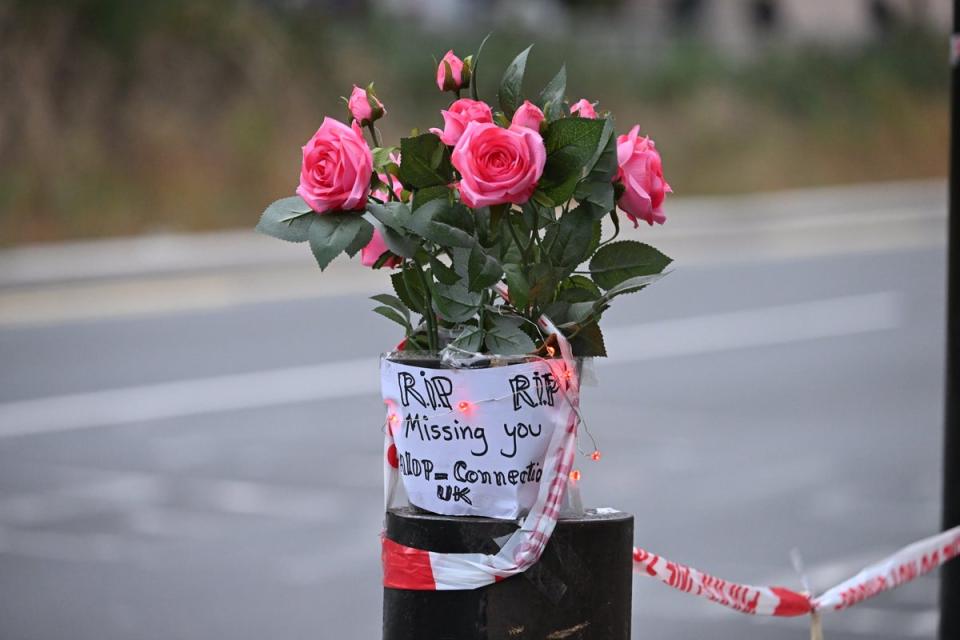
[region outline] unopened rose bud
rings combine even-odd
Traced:
[[[570,114],[584,118],[593,119],[597,119],[597,114],[592,103],[591,103],[585,99],[582,99],[570,106]]]
[[[526,100],[515,112],[511,122],[511,126],[519,126],[528,128],[539,133],[541,123],[545,120],[544,112],[528,100]]]
[[[469,86],[470,80],[470,58],[468,57],[466,61],[460,59],[450,50],[443,57],[438,65],[437,74],[437,82],[438,88],[442,91],[458,91]]]
[[[347,102],[348,108],[352,117],[362,126],[366,126],[386,115],[386,111],[383,105],[374,94],[371,85],[365,90],[354,85],[351,95]]]

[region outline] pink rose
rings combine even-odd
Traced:
[[[597,114],[593,105],[585,99],[582,99],[572,105],[570,109],[571,114],[590,119],[597,119]]]
[[[530,198],[544,169],[546,153],[542,138],[537,132],[525,127],[514,127],[503,129],[492,123],[470,122],[453,151],[451,161],[462,177],[458,186],[462,202],[472,208],[508,203],[522,204]]]
[[[666,218],[661,209],[666,193],[672,193],[672,190],[663,177],[661,158],[655,147],[654,142],[647,137],[638,138],[639,125],[632,128],[628,134],[619,136],[617,140],[617,153],[619,169],[616,180],[622,182],[624,190],[618,201],[618,205],[637,226],[637,218],[643,219],[651,225],[655,223],[663,224]]]
[[[429,131],[439,136],[444,145],[455,146],[470,122],[493,123],[493,117],[491,107],[483,102],[464,98],[457,100],[451,104],[448,110],[441,111],[444,122],[444,129],[433,128]]]
[[[437,85],[441,91],[457,91],[466,86],[468,82],[468,78],[464,78],[464,62],[459,58],[450,49],[443,57],[438,65],[437,76]],[[451,72],[449,79],[446,70],[448,64]]]
[[[370,267],[374,266],[381,256],[388,251],[388,249],[378,229],[374,228],[372,237],[370,241],[360,252],[362,265]],[[383,266],[389,268],[394,268],[402,265],[402,259],[397,256],[391,256],[385,260]]]
[[[348,108],[353,118],[362,125],[369,124],[386,115],[386,111],[381,102],[372,94],[368,95],[367,91],[354,85],[352,92],[348,101]]]
[[[525,127],[533,130],[539,132],[540,124],[545,118],[544,113],[535,105],[528,100],[526,100],[515,112],[511,122],[511,126],[516,126]]]
[[[356,122],[350,127],[332,118],[325,117],[321,126],[303,148],[303,158],[299,185],[295,191],[319,214],[331,211],[362,209],[366,203],[372,172],[372,155]]]

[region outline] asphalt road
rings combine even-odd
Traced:
[[[335,270],[325,291],[323,278],[299,271],[286,252],[257,264],[190,264],[188,259],[119,268],[101,248],[87,251],[100,261],[85,274],[82,248],[51,248],[0,255],[19,274],[0,284],[0,640],[378,638],[380,631],[379,542],[382,514],[380,450],[382,411],[376,391],[376,354],[396,340],[392,326],[369,311],[370,275]],[[942,184],[791,194],[747,201],[679,201],[660,243],[654,230],[629,232],[666,246],[678,259],[674,274],[641,294],[622,299],[605,318],[612,358],[595,367],[597,383],[583,390],[584,414],[604,456],[600,462],[580,459],[585,502],[635,513],[637,545],[728,579],[800,588],[787,553],[799,547],[816,591],[830,586],[905,543],[937,531],[939,509],[944,277]],[[804,638],[806,621],[744,617],[637,575],[634,582],[634,638]],[[936,577],[928,577],[824,620],[827,638],[932,638],[936,629]],[[64,259],[59,271],[44,256]]]

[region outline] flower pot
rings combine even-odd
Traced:
[[[485,358],[466,367],[451,367],[434,358],[414,358],[392,353],[381,360],[381,388],[387,411],[387,459],[396,469],[410,504],[437,514],[515,519],[530,510],[536,500],[544,473],[544,459],[554,431],[566,428],[578,401],[575,394],[567,394],[557,379],[566,370],[562,361],[531,357]]]

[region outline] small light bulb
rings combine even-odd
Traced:
[[[581,472],[575,469],[570,472],[569,477],[573,482],[579,482],[581,478]]]
[[[397,424],[400,420],[399,416],[396,414],[391,414],[389,417],[389,422],[392,424]]]
[[[467,401],[460,401],[458,404],[458,409],[462,412],[466,412],[471,406],[471,404]]]
[[[546,346],[546,350],[548,354],[550,357],[554,357],[556,352],[555,348],[552,346],[547,345],[549,346]]]
[[[595,450],[590,456],[593,461],[599,461],[601,458],[601,453],[599,450]]]

